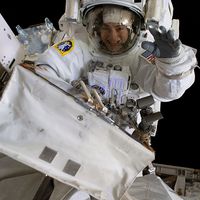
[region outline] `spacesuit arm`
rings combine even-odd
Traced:
[[[182,96],[186,89],[187,90],[194,82],[195,78],[194,69],[197,65],[197,60],[194,52],[192,48],[184,45],[182,45],[180,55],[174,58],[158,58],[156,59],[157,73],[154,85],[154,92],[160,96],[167,96],[167,99],[171,100],[176,99]]]
[[[190,47],[182,45],[181,50],[179,56],[172,58],[155,58],[155,64],[150,64],[147,59],[141,58],[140,64],[140,68],[137,73],[137,76],[141,79],[136,78],[144,90],[149,92],[157,99],[164,102],[169,101],[180,98],[184,93],[194,82],[195,78],[194,69],[197,65],[197,61],[194,50]],[[143,81],[141,78],[143,76]]]
[[[173,27],[167,28],[162,25],[161,26],[155,23],[153,23],[149,26],[149,30],[152,36],[153,36],[152,41],[143,41],[142,46],[151,56],[155,58],[155,69],[152,65],[150,68],[147,63],[140,64],[140,73],[139,77],[142,76],[141,72],[146,74],[144,78],[145,82],[143,83],[144,89],[150,92],[158,99],[162,101],[168,101],[176,99],[182,96],[185,91],[192,85],[195,79],[194,69],[197,65],[197,61],[195,53],[195,50],[188,46],[182,44],[178,36],[178,28],[177,24],[173,24]],[[149,57],[145,59],[148,61]]]
[[[85,45],[85,44],[71,39],[67,39],[59,42],[52,46],[42,54],[41,54],[35,64],[39,67],[35,69],[37,74],[38,73],[43,76],[48,78],[58,80],[56,79],[62,80],[68,83],[71,83],[71,81],[76,80],[84,73],[84,70],[85,62],[87,62],[87,56],[84,56],[88,53],[86,51],[84,52],[81,50],[86,46],[82,47],[81,45]],[[71,43],[71,46],[69,46],[69,43]],[[58,47],[62,48],[64,49],[59,49]]]

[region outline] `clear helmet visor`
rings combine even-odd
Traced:
[[[86,17],[86,27],[89,34],[91,40],[97,49],[106,53],[115,55],[123,53],[133,47],[137,40],[140,31],[141,25],[141,21],[139,16],[130,10],[120,6],[112,5],[106,5],[102,6],[96,7],[90,10]]]

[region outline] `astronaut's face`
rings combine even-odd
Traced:
[[[129,31],[127,27],[123,25],[120,25],[116,23],[105,23],[101,26],[100,31],[100,37],[102,42],[109,51],[113,53],[117,52],[125,46],[123,45],[127,42],[129,35]]]

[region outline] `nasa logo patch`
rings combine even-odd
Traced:
[[[61,56],[65,56],[66,55],[72,51],[74,47],[74,41],[72,40],[65,40],[67,41],[62,41],[58,43],[53,46],[61,55]]]

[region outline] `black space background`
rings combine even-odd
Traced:
[[[162,103],[162,112],[164,119],[160,120],[156,137],[152,139],[152,145],[156,152],[156,158],[155,162],[165,164],[175,165],[185,167],[197,168],[200,169],[200,142],[199,138],[200,132],[200,98],[199,94],[200,88],[200,70],[196,68],[195,70],[196,76],[196,80],[193,86],[187,90],[183,96],[179,99],[168,103]],[[47,16],[57,29],[57,22],[64,12],[65,8],[65,0],[53,1],[42,0],[26,1],[8,1],[2,0],[0,4],[0,12],[12,29],[16,34],[15,26],[19,24],[23,29],[31,25],[44,22],[44,18]],[[198,9],[197,2],[199,2],[194,0],[186,1],[179,1],[172,0],[174,7],[174,18],[178,18],[180,21],[180,38],[183,43],[197,49],[197,59],[200,60],[200,29],[199,31],[200,25],[198,13],[200,13],[200,9]]]

